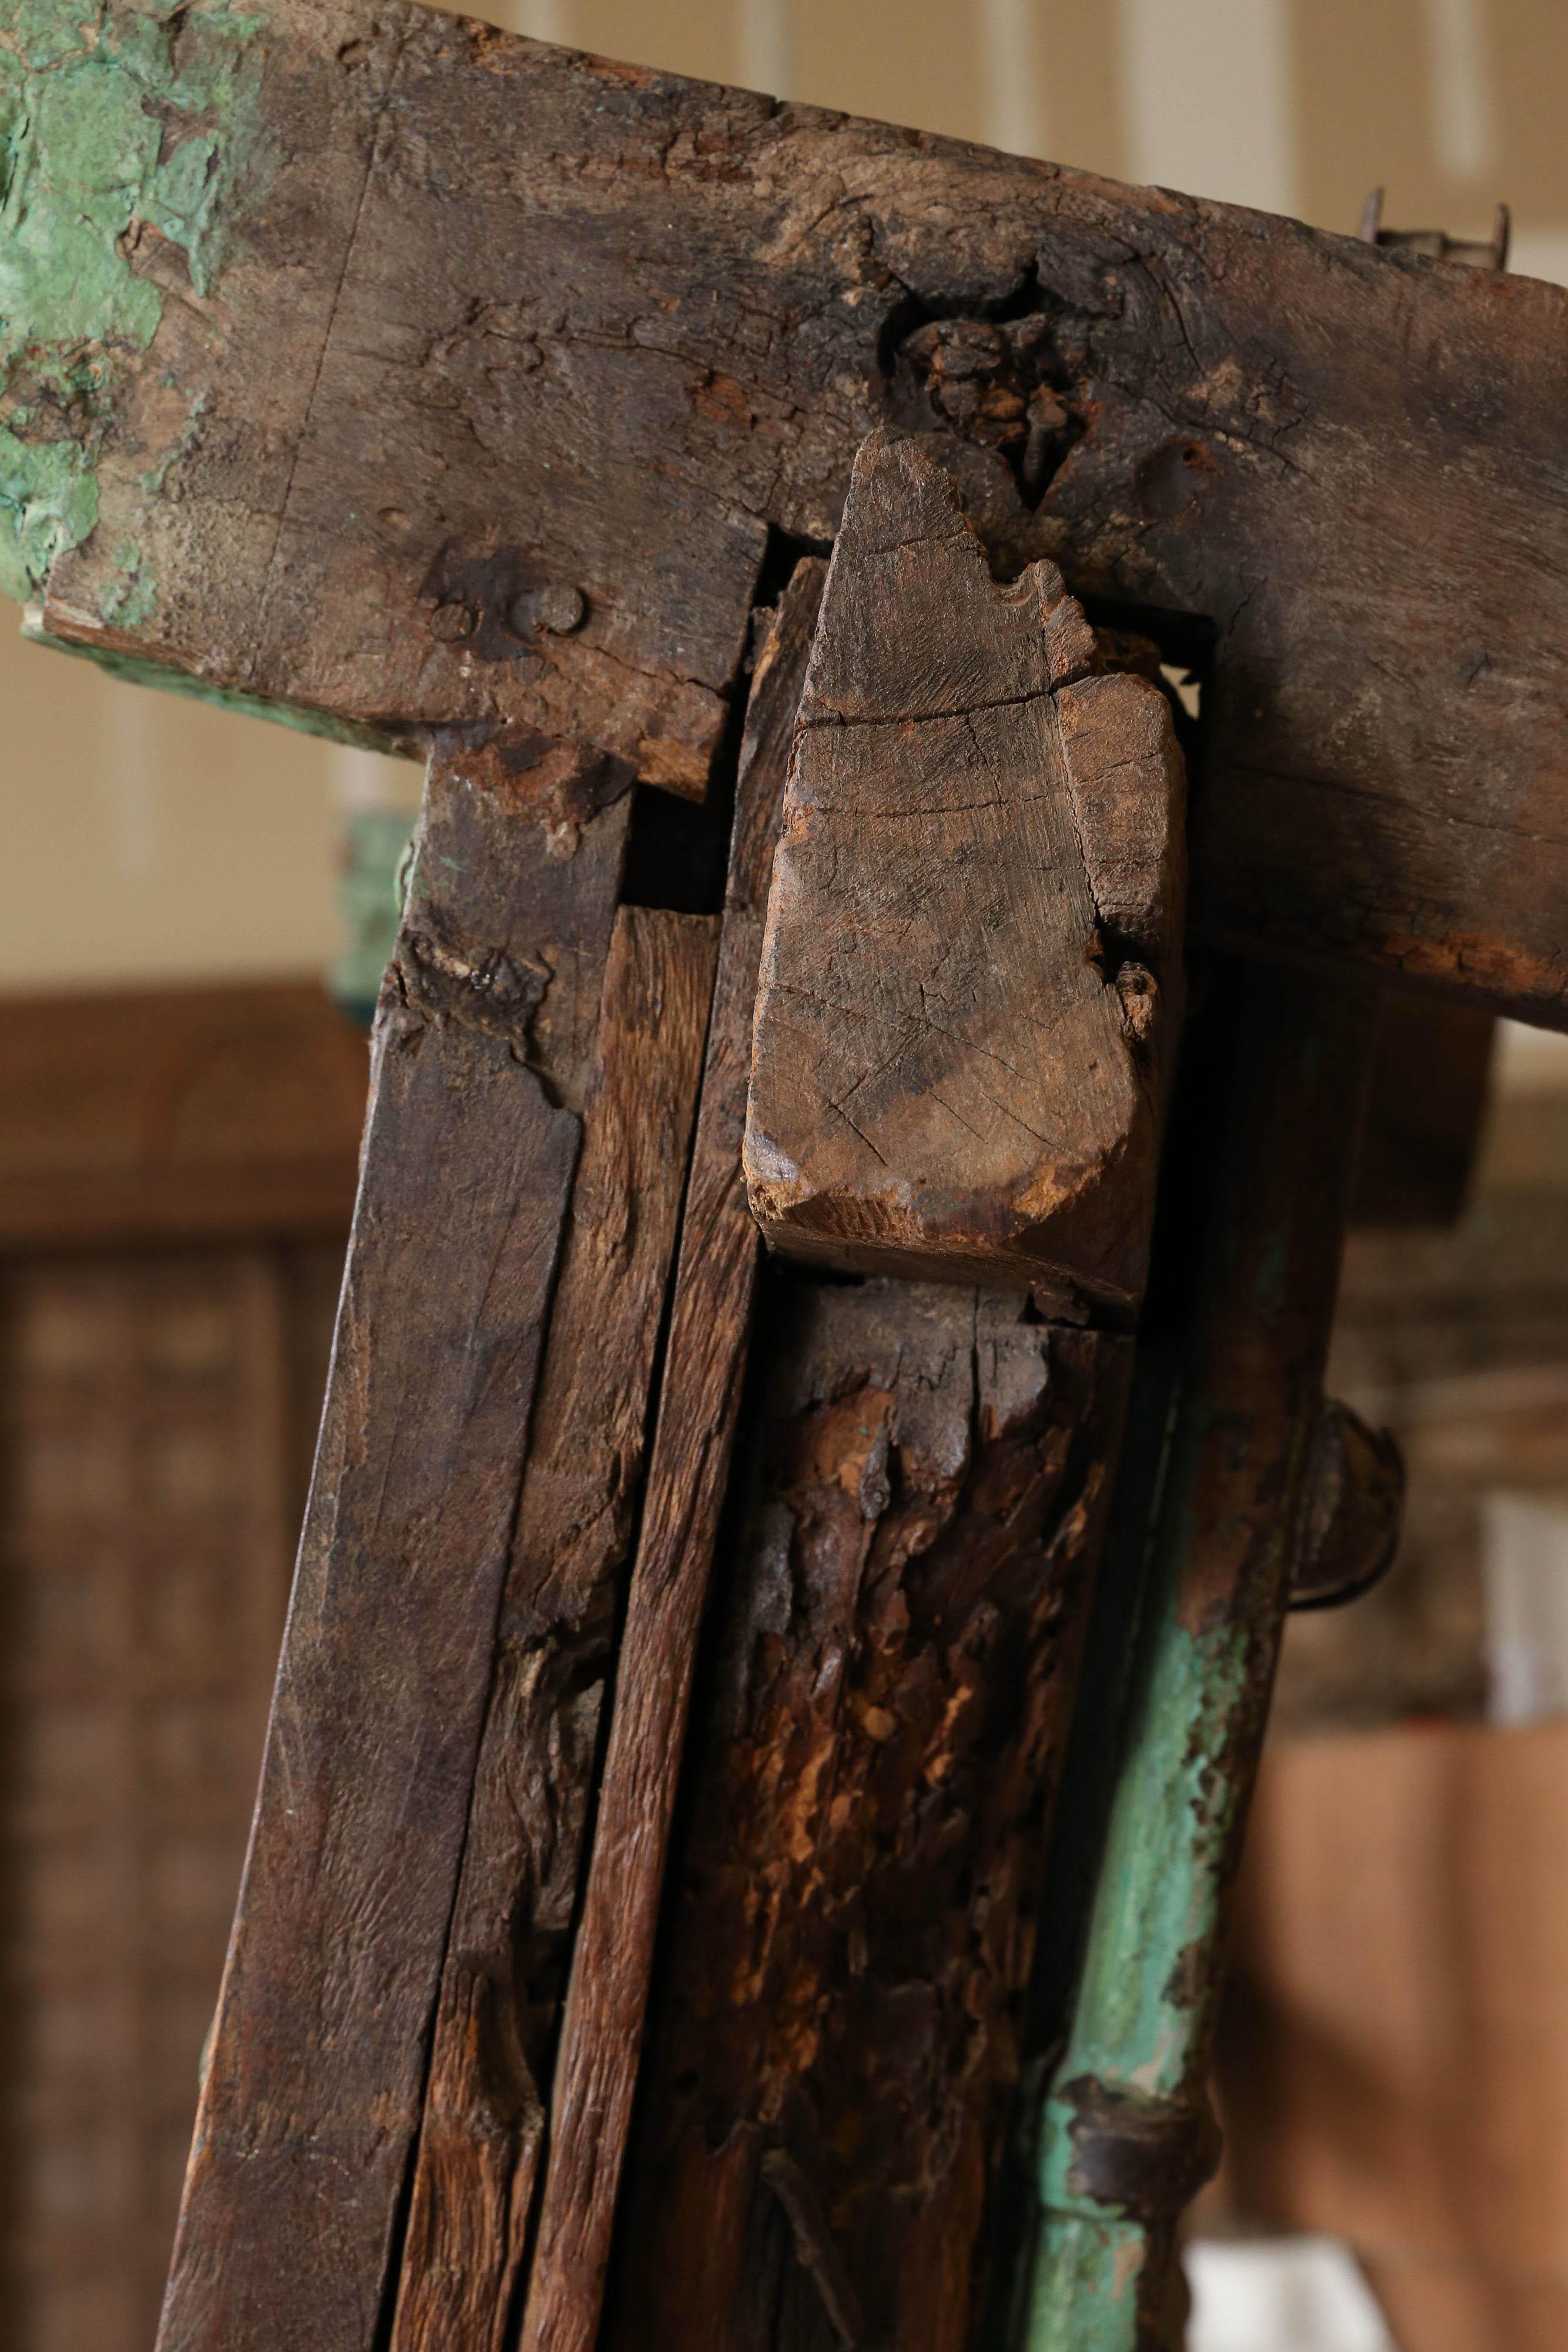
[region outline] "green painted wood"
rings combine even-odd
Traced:
[[[177,0],[88,0],[67,8],[55,0],[4,0],[0,7],[0,369],[7,404],[0,433],[0,592],[25,602],[58,555],[84,542],[99,521],[98,457],[112,400],[111,376],[151,347],[170,297],[151,277],[133,268],[128,240],[134,229],[177,250],[192,299],[205,300],[225,257],[236,187],[250,175],[261,128],[260,94],[265,47],[260,20],[223,0],[195,16]],[[114,547],[103,616],[132,628],[152,610],[152,595],[136,544]],[[166,467],[201,410],[198,392],[174,392]]]
[[[1212,1196],[1184,1343],[1123,1748],[1068,2042],[1045,2100],[1037,2139],[1039,2214],[1021,2312],[1024,2352],[1166,2352],[1180,2343],[1183,2296],[1174,2244],[1178,2213],[1213,2168],[1219,2140],[1206,2095],[1228,1909],[1273,1680],[1307,1451],[1318,1403],[1355,1150],[1371,1024],[1366,999],[1304,977],[1235,975],[1242,1003],[1226,1055],[1225,1111],[1197,1142],[1197,1178]]]

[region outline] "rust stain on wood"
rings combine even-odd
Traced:
[[[719,1591],[715,1671],[693,1759],[691,1815],[673,1867],[676,1900],[650,2042],[626,2231],[617,2263],[607,2351],[708,2344],[734,2352],[795,2352],[830,2341],[957,2352],[977,2315],[978,2257],[1017,2068],[1021,2000],[1033,1947],[1042,1850],[1124,1408],[1130,1341],[1035,1322],[1018,1295],[879,1281],[850,1289],[780,1273],[768,1324],[774,1370],[747,1443],[749,1507]]]

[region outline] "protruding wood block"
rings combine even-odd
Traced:
[[[998,587],[949,479],[915,441],[878,430],[859,451],[799,718],[758,999],[746,1160],[750,1204],[770,1243],[790,1255],[854,1270],[1040,1286],[1069,1311],[1134,1308],[1144,1285],[1161,1100],[1176,1024],[1185,875],[1183,767],[1165,697],[1142,678],[1103,674],[1092,632],[1053,564],[1034,563],[1012,587]]]

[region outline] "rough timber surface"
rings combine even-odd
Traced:
[[[711,919],[624,908],[618,915],[606,976],[598,1050],[502,1603],[498,1645],[436,2016],[391,2352],[503,2351],[538,2176],[553,2050],[593,1779],[598,1724],[614,1647],[616,1609],[631,1538],[658,1333],[673,1261],[713,982],[716,925]]]
[[[595,2344],[639,2063],[664,1873],[697,1650],[741,1401],[759,1244],[746,1202],[740,1170],[750,1029],[766,895],[792,729],[822,584],[822,564],[810,558],[797,565],[758,647],[742,747],[719,958],[656,1423],[622,1640],[594,1837],[550,2093],[550,2142],[519,2342],[523,2352],[591,2352]]]
[[[1185,883],[1183,768],[1166,696],[1143,677],[1103,674],[1093,631],[1048,562],[999,592],[948,478],[914,440],[876,432],[858,454],[802,698],[773,878],[756,1019],[745,1157],[751,1208],[774,1247],[844,1269],[1040,1286],[1081,1314],[1083,1301],[1132,1317],[1145,1287],[1162,1101],[1175,1045]]]
[[[497,718],[604,747],[664,782],[699,790],[736,678],[769,530],[825,541],[837,529],[855,447],[878,422],[917,428],[955,474],[999,573],[1049,556],[1074,592],[1199,617],[1213,634],[1203,798],[1195,832],[1195,928],[1259,950],[1356,959],[1568,1024],[1567,666],[1568,293],[1521,278],[1453,268],[1265,216],[543,47],[397,0],[256,0],[246,10],[3,3],[0,78],[21,94],[3,364],[16,592],[41,591],[51,632],[383,730]],[[112,189],[81,186],[89,97],[127,144]]]
[[[425,2048],[457,1878],[544,1324],[579,1142],[579,1101],[590,1070],[631,796],[624,792],[584,825],[571,857],[515,782],[486,780],[460,750],[433,761],[402,929],[377,1015],[371,1113],[320,1442],[276,1692],[257,1810],[197,2124],[159,2343],[163,2352],[370,2352],[421,2105]]]
[[[689,1816],[671,1865],[674,1902],[654,2005],[605,2352],[839,2352],[843,2346],[955,2352],[974,2340],[981,2250],[1016,2079],[1021,2003],[1038,1914],[1040,1865],[1123,1422],[1131,1340],[1031,1321],[1019,1295],[877,1281],[847,1289],[794,1271],[776,1278],[768,1333],[772,1378],[746,1438],[750,1507],[716,1591],[715,1673],[702,1689]]]

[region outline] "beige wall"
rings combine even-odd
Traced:
[[[1514,204],[1519,267],[1568,280],[1568,171],[1562,159],[1561,94],[1568,86],[1568,7],[1560,0],[501,0],[476,12],[522,30],[686,73],[734,79],[1091,167],[1296,213],[1326,227],[1353,228],[1369,186],[1385,182],[1391,223],[1484,231],[1498,195]],[[331,866],[337,807],[385,785],[405,792],[413,772],[101,679],[85,665],[24,646],[0,626],[0,809],[6,849],[0,873],[0,991],[320,969],[336,950]]]
[[[119,983],[321,971],[338,951],[334,903],[336,811],[368,757],[306,740],[283,729],[111,681],[88,662],[23,644],[10,607],[0,633],[0,814],[5,847],[0,871],[0,992],[45,992]]]

